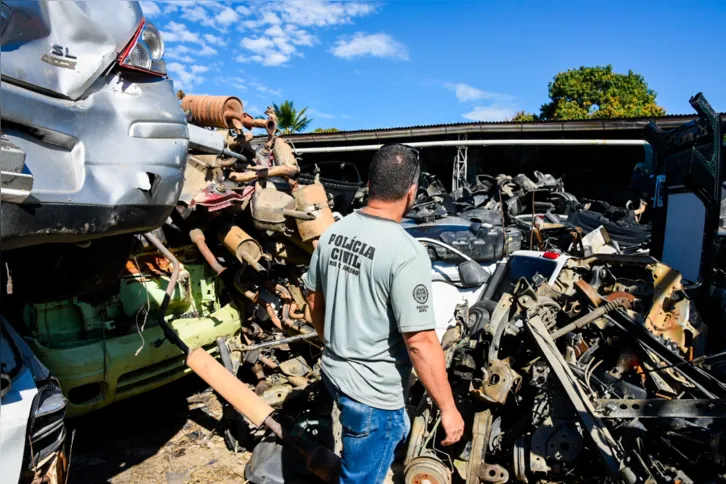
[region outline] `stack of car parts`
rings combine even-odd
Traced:
[[[406,217],[408,223],[420,225],[422,231],[435,232],[437,237],[446,236],[465,248],[461,249],[476,260],[483,260],[479,246],[486,244],[496,257],[489,255],[487,260],[500,259],[505,254],[521,248],[567,252],[583,255],[578,249],[581,236],[603,227],[619,249],[634,252],[648,244],[651,229],[644,214],[647,204],[641,200],[636,207],[616,207],[602,201],[580,200],[565,190],[562,180],[540,172],[534,172],[534,181],[522,173],[514,177],[502,174],[495,176],[479,175],[474,183],[462,186],[448,194],[442,183],[432,175],[423,172],[415,205]],[[481,238],[481,227],[499,232],[499,236],[493,238],[493,233]],[[507,246],[505,251],[495,249],[497,244]],[[474,242],[465,239],[484,239],[485,242]]]
[[[503,294],[489,318],[480,325],[466,307],[460,308],[456,324],[444,338],[450,378],[459,408],[467,422],[467,437],[451,448],[441,447],[440,418],[421,387],[413,387],[411,405],[415,410],[406,463],[406,482],[420,482],[423,475],[435,476],[438,482],[452,482],[448,475],[457,475],[468,483],[493,482],[676,482],[685,483],[720,482],[725,472],[724,447],[720,439],[725,423],[726,387],[710,368],[723,354],[705,354],[706,328],[681,284],[681,274],[651,258],[642,256],[596,255],[588,258],[568,258],[552,285],[537,277],[519,280],[512,292]]]
[[[221,299],[237,309],[240,323],[237,330],[217,339],[216,347],[226,368],[254,390],[264,404],[273,408],[286,434],[307,448],[332,447],[332,442],[322,436],[329,435],[331,402],[321,384],[319,361],[322,347],[312,326],[310,314],[302,289],[302,279],[318,237],[334,220],[328,193],[317,178],[300,180],[298,163],[290,146],[274,133],[275,115],[270,109],[268,120],[254,120],[258,125],[250,124],[233,98],[222,98],[186,96],[181,100],[192,121],[202,123],[204,128],[225,126],[231,130],[224,135],[223,145],[209,151],[202,142],[192,145],[201,149],[190,151],[186,182],[172,223],[164,228],[167,241],[194,247],[197,260],[203,260],[218,275]],[[283,451],[279,443],[264,438],[270,431],[255,424],[225,404],[222,424],[226,442],[231,449],[256,449],[250,479],[256,483],[255,472],[262,474],[268,482],[275,482],[276,469],[268,468]],[[245,127],[268,128],[268,140],[254,150],[236,122],[239,118]],[[310,480],[314,473],[309,462],[299,470]]]

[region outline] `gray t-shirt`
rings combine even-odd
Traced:
[[[434,329],[436,325],[431,297],[431,263],[425,248],[394,221],[372,216],[359,211],[349,215],[326,230],[313,254],[305,282],[309,290],[324,292],[325,299],[324,352],[322,358],[323,371],[334,386],[348,397],[376,408],[394,410],[404,407],[404,395],[412,367],[402,333]]]

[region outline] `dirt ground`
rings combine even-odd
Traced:
[[[208,388],[200,379],[192,375],[152,392],[117,403],[100,411],[67,421],[68,434],[75,432],[72,448],[69,483],[93,484],[98,483],[126,484],[131,483],[187,484],[194,483],[245,483],[244,469],[251,456],[249,452],[240,451],[236,454],[228,450],[223,439],[215,430],[222,411],[220,404],[213,396],[203,408],[190,409],[189,399],[196,400]],[[386,483],[399,482],[390,473]]]
[[[215,433],[216,422],[222,415],[221,406],[213,397],[205,408],[190,410],[187,399],[203,392],[206,387],[196,376],[189,376],[160,389],[110,406],[102,410],[67,422],[68,429],[75,432],[71,456],[70,483],[158,483],[171,484],[244,482],[244,468],[251,454],[246,452],[233,453],[227,450],[223,438]]]

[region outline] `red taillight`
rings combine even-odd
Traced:
[[[551,251],[547,251],[543,253],[542,257],[546,259],[554,260],[558,258],[561,255],[557,253]]]
[[[144,19],[142,19],[131,41],[120,54],[118,59],[119,65],[123,68],[140,71],[159,76],[165,77],[167,73],[165,63],[162,58],[164,51],[164,44],[158,29]]]

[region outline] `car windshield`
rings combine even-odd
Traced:
[[[537,274],[543,276],[547,281],[553,273],[556,267],[556,260],[533,257],[521,256],[515,256],[511,258],[508,269],[507,280],[513,283],[517,281],[521,278],[525,278],[529,280]]]
[[[514,256],[508,261],[505,275],[492,295],[492,301],[497,302],[503,293],[512,293],[515,285],[522,277],[530,281],[538,274],[542,280],[549,280],[557,266],[557,261],[538,257],[526,256]]]

